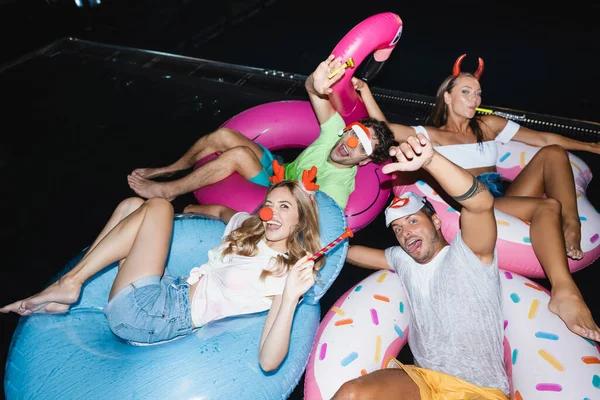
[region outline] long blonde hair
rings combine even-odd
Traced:
[[[314,194],[310,194],[295,181],[284,180],[271,186],[268,191],[263,202],[258,209],[263,206],[269,194],[274,190],[281,187],[287,188],[297,202],[298,216],[298,223],[292,229],[286,241],[287,252],[286,257],[279,255],[275,261],[275,268],[270,268],[261,274],[261,280],[270,275],[282,275],[288,272],[293,265],[308,252],[313,254],[321,249],[317,203]],[[258,244],[265,234],[265,230],[262,220],[255,214],[245,220],[240,227],[234,230],[223,240],[229,243],[221,255],[234,254],[248,256],[255,256],[258,252]],[[318,271],[326,261],[324,255],[315,263],[314,272]]]

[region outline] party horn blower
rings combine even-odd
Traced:
[[[307,260],[310,260],[315,261],[329,251],[338,245],[345,239],[349,237],[353,237],[353,232],[350,228],[346,228],[346,229],[343,234],[342,234],[337,238],[324,247]]]
[[[348,67],[352,68],[355,64],[353,58],[349,57],[347,61],[338,68],[330,73],[328,77],[328,79],[331,79],[336,75],[342,70]]]
[[[484,114],[494,115],[505,118],[509,119],[522,120],[523,120],[527,117],[524,115],[518,115],[490,109],[482,108],[476,108],[476,112],[477,111]]]

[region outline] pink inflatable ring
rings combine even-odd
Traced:
[[[282,101],[259,105],[244,111],[225,122],[222,126],[237,130],[247,137],[272,151],[288,148],[305,148],[317,138],[320,131],[318,123],[309,101]],[[371,52],[375,61],[384,62],[389,56],[399,39],[402,31],[402,22],[398,15],[391,13],[381,13],[370,17],[358,24],[337,44],[332,53],[345,59],[352,57],[357,67]],[[379,165],[371,163],[358,169],[354,193],[350,196],[345,212],[349,228],[356,232],[374,220],[385,206],[391,191],[391,177],[382,173]],[[196,190],[194,194],[200,204],[222,204],[238,210],[252,212],[264,198],[267,188],[250,182],[236,173],[222,181]],[[348,124],[368,115],[364,105],[352,85],[351,78],[356,68],[347,69],[345,75],[334,87],[330,99],[334,107]],[[196,168],[212,159],[217,155],[212,155],[196,163]]]
[[[497,244],[499,267],[505,270],[517,273],[530,278],[544,278],[545,274],[534,253],[529,240],[529,226],[526,222],[495,209],[498,231],[498,239]],[[568,259],[570,271],[575,272],[593,263],[600,255],[600,215],[586,197],[586,189],[592,178],[591,170],[583,160],[569,152],[569,154],[576,185],[578,210],[580,215],[582,236],[581,246],[585,256],[579,260]],[[397,197],[408,190],[426,196],[435,208],[442,221],[442,231],[446,240],[451,241],[458,231],[459,213],[453,208],[426,183],[422,181],[402,182],[406,178],[399,175],[392,190]],[[540,148],[513,141],[504,144],[498,143],[498,159],[496,165],[497,170],[500,174],[508,179],[513,180]]]
[[[546,289],[525,277],[506,271],[500,271],[504,309],[504,343],[505,365],[509,376],[511,399],[520,400],[594,399],[600,388],[600,351],[596,344],[569,331],[560,318],[548,310],[549,295]],[[304,395],[306,400],[330,399],[343,383],[370,372],[387,367],[390,357],[396,357],[407,341],[411,316],[407,304],[408,298],[398,277],[393,271],[377,271],[352,287],[336,301],[320,323],[305,375]]]

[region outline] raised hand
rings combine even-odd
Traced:
[[[307,254],[296,262],[290,269],[287,277],[283,295],[294,301],[296,301],[314,285],[315,279],[313,271],[314,265],[314,261],[308,260],[311,254]]]
[[[398,162],[387,164],[382,168],[382,172],[388,174],[397,171],[415,171],[428,165],[434,155],[435,150],[433,148],[429,139],[422,134],[417,134],[417,136],[409,136],[406,141],[402,142],[399,146],[392,146],[389,151],[390,156],[395,157]]]
[[[360,79],[355,77],[352,77],[351,81],[355,90],[358,91],[359,91],[367,86],[367,83]]]
[[[312,74],[312,83],[314,91],[321,95],[327,95],[333,92],[332,91],[331,86],[338,81],[344,76],[345,70],[343,69],[330,79],[329,76],[332,72],[340,67],[344,64],[343,60],[339,57],[337,58],[332,54],[324,61],[319,64],[317,68]]]

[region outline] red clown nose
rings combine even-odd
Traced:
[[[267,207],[262,207],[259,212],[259,216],[261,220],[266,222],[272,219],[273,217],[273,211],[271,208]]]
[[[350,137],[347,141],[348,146],[351,148],[355,148],[357,147],[359,143],[358,139],[354,137]]]

